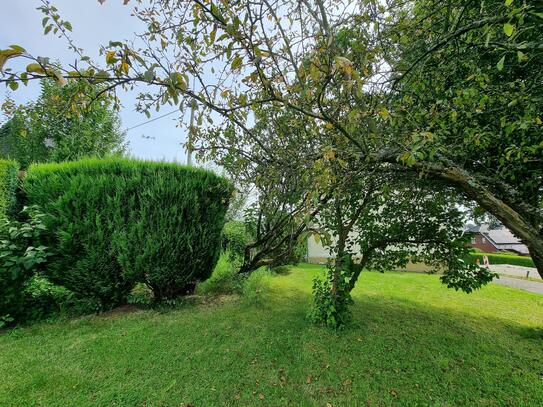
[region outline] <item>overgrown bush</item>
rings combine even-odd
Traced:
[[[11,220],[7,218],[0,219],[0,327],[20,320],[25,314],[27,297],[26,292],[27,285],[38,270],[42,269],[50,253],[47,247],[40,244],[42,236],[45,231],[44,216],[36,207],[28,207],[23,209],[23,215],[28,218],[23,221]]]
[[[472,252],[468,254],[466,261],[475,264],[477,259],[479,259],[481,265],[483,265],[483,256],[487,256],[491,265],[494,264],[505,264],[521,266],[528,267],[536,267],[531,257],[526,256],[522,256],[510,254],[494,253],[488,253]]]
[[[243,260],[246,246],[249,244],[250,238],[245,226],[244,222],[238,221],[230,221],[225,223],[222,233],[222,249],[229,254],[229,258],[231,262],[238,262]]]
[[[353,302],[348,286],[352,277],[360,266],[352,261],[351,256],[346,255],[340,269],[336,269],[335,265],[330,262],[327,266],[326,274],[324,279],[316,278],[313,283],[313,304],[309,312],[310,319],[315,323],[327,326],[334,329],[343,328],[351,319],[351,315],[349,307]]]
[[[6,160],[0,160],[0,217],[3,217],[14,214],[16,206],[16,191],[18,184],[18,172],[19,168],[17,162]]]
[[[64,287],[54,284],[39,274],[35,274],[29,281],[24,289],[25,301],[24,314],[23,318],[25,322],[41,320],[62,315],[72,316],[73,315],[79,315],[91,312],[96,311],[96,304],[91,304],[78,300],[73,293]]]
[[[220,238],[231,189],[227,181],[208,171],[171,164],[115,158],[103,159],[92,159],[56,164],[41,164],[31,166],[25,179],[24,188],[28,202],[41,205],[48,214],[46,221],[51,232],[48,236],[50,244],[56,248],[57,253],[47,270],[47,275],[53,282],[63,285],[82,297],[98,299],[104,309],[125,303],[130,292],[137,282],[144,282],[152,289],[155,299],[173,298],[193,289],[196,283],[209,277],[218,258],[220,247]]]

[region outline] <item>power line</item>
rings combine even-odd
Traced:
[[[177,110],[176,108],[175,110],[160,116],[146,121],[126,129],[126,131],[129,131],[139,127],[158,120],[173,114],[179,112],[178,108]]]

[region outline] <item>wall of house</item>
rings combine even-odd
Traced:
[[[495,246],[491,243],[490,243],[488,239],[479,233],[477,233],[473,235],[471,243],[471,247],[477,248],[486,253],[491,253],[496,252],[498,251]]]
[[[320,241],[318,243],[313,236],[309,236],[307,244],[308,249],[307,256],[307,262],[314,264],[326,264],[332,256],[329,250],[322,245]],[[400,271],[423,272],[427,272],[432,271],[430,267],[422,263],[413,263],[409,262],[405,268],[398,270]],[[358,245],[354,245],[353,249],[356,259],[356,254],[360,253],[360,249]]]

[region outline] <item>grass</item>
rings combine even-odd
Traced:
[[[0,334],[0,405],[5,406],[213,406],[294,405],[298,406],[411,405],[455,406],[460,405],[543,405],[543,296],[495,285],[469,295],[446,289],[434,275],[403,273],[364,273],[354,293],[354,326],[340,333],[312,325],[305,317],[311,298],[311,282],[322,270],[320,266],[301,265],[287,275],[269,277],[269,290],[264,305],[253,305],[234,299],[182,306],[168,312],[146,310],[37,325]]]

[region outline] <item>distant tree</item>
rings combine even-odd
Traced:
[[[120,127],[120,121],[111,101],[101,93],[103,87],[99,85],[91,85],[83,82],[69,81],[63,86],[49,79],[42,80],[41,93],[37,101],[15,108],[11,113],[11,117],[0,130],[0,152],[5,157],[17,160],[24,169],[32,162],[43,162],[73,160],[88,156],[102,156],[124,152],[124,134]]]

